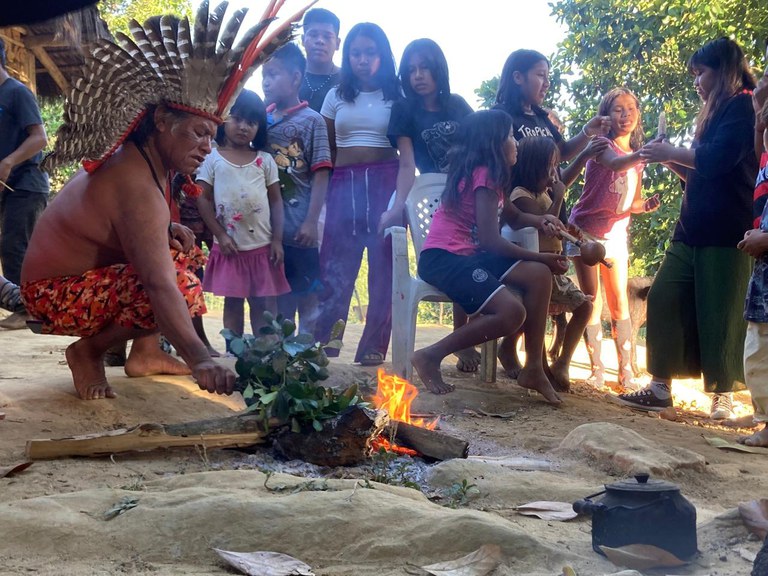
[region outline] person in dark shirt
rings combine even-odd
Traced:
[[[49,185],[47,174],[40,169],[40,164],[47,139],[41,116],[35,97],[29,89],[7,73],[5,45],[0,38],[0,231],[0,257],[4,276],[16,285],[20,283],[22,263],[36,222],[47,204]],[[18,329],[26,327],[27,314],[22,310],[0,322],[0,327],[8,329]]]
[[[444,186],[449,163],[448,153],[462,119],[473,112],[464,99],[450,91],[448,64],[443,52],[437,43],[430,39],[423,38],[412,41],[404,50],[399,67],[399,76],[405,99],[393,103],[388,132],[389,139],[399,150],[399,163],[396,192],[392,207],[382,215],[379,225],[380,232],[401,222],[406,198],[412,192],[416,194],[432,186]],[[480,362],[480,354],[474,347],[456,352],[458,370],[465,372],[476,372]],[[469,319],[461,306],[454,303],[453,313],[454,329],[464,326]],[[420,174],[416,178],[416,168]]]
[[[299,93],[300,100],[308,102],[310,108],[320,113],[326,94],[340,82],[340,68],[334,64],[333,58],[340,46],[340,40],[339,36],[340,26],[339,18],[327,9],[317,8],[308,11],[305,15],[303,21],[303,32],[301,39],[306,55],[306,71],[303,78]]]
[[[738,250],[737,245],[752,226],[752,196],[758,168],[753,135],[755,116],[751,95],[756,83],[741,48],[729,38],[721,38],[708,43],[693,54],[687,67],[694,77],[694,86],[703,103],[696,121],[694,138],[691,147],[679,147],[657,139],[641,148],[641,159],[647,163],[661,163],[679,176],[685,185],[681,211],[671,242],[648,296],[647,355],[652,382],[641,391],[618,396],[621,403],[635,408],[658,411],[672,406],[671,383],[672,378],[699,378],[703,372],[705,390],[714,393],[711,409],[711,418],[725,419],[733,416],[731,405],[732,391],[744,388],[743,356],[746,325],[742,315],[743,303],[752,266],[750,256]]]

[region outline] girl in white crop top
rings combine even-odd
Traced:
[[[340,319],[346,320],[355,283],[361,264],[363,251],[367,250],[369,269],[369,300],[365,328],[358,347],[355,361],[370,366],[382,364],[387,351],[391,329],[391,299],[392,279],[390,242],[378,231],[378,224],[395,189],[398,167],[397,152],[388,139],[387,132],[392,104],[401,97],[393,56],[387,36],[377,24],[359,23],[351,29],[344,43],[339,87],[327,94],[321,112],[327,122],[334,169],[327,196],[325,229],[321,249],[321,274],[326,291],[322,298],[315,336],[321,341],[327,341],[334,323]]]

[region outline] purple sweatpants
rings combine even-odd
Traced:
[[[387,208],[390,198],[396,187],[398,160],[377,163],[348,165],[334,168],[326,200],[326,220],[320,255],[321,277],[326,291],[321,297],[319,317],[314,335],[322,342],[328,341],[333,324],[340,319],[347,320],[349,308],[364,249],[368,250],[368,280],[369,302],[364,331],[358,345],[355,362],[360,362],[364,355],[375,351],[386,356],[391,332],[392,256],[391,239],[377,233],[380,216]]]

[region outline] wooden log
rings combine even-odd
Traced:
[[[164,426],[157,424],[142,424],[132,428],[115,430],[109,432],[55,439],[29,440],[26,445],[26,456],[31,459],[46,459],[70,456],[101,456],[125,452],[138,452],[165,448],[203,446],[207,448],[244,447],[266,442],[266,433],[261,430],[221,433],[178,435],[169,434]]]
[[[380,435],[390,421],[386,411],[354,406],[334,418],[324,421],[322,431],[316,431],[311,427],[298,433],[285,429],[278,432],[275,437],[273,447],[277,453],[288,459],[297,459],[323,466],[345,466],[358,464],[371,455],[371,442]]]
[[[397,421],[392,421],[389,426],[389,430],[394,436],[396,443],[416,450],[425,457],[437,460],[446,460],[454,458],[466,458],[468,454],[468,442],[448,435],[442,432],[412,425]]]

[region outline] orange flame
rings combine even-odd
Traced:
[[[411,418],[411,407],[413,402],[418,395],[418,390],[408,381],[395,375],[387,375],[383,369],[379,369],[377,375],[377,391],[372,400],[376,408],[387,410],[391,419],[432,430],[436,428],[439,418],[429,421],[423,418]]]

